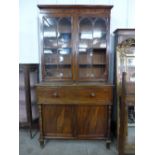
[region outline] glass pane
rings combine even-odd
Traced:
[[[100,79],[105,80],[106,76],[106,72],[105,74],[106,68],[106,24],[105,19],[101,18],[91,17],[80,17],[79,20],[79,42],[78,49],[79,55],[78,59],[79,67],[79,78],[82,79]]]
[[[57,64],[58,62],[58,60],[57,49],[45,49],[44,52],[44,58],[45,64]]]
[[[70,79],[72,76],[72,67],[71,58],[72,54],[71,39],[71,18],[69,17],[57,17],[45,18],[44,16],[43,21],[44,19],[43,29],[44,49],[44,64],[45,74],[46,80],[51,79]]]
[[[103,78],[105,70],[106,58],[104,53],[102,52],[97,52],[97,51],[92,49],[92,48],[89,49],[79,48],[79,77],[82,78],[101,78],[101,77]]]
[[[62,47],[70,47],[71,41],[71,22],[70,18],[64,18],[60,19],[60,20],[58,24],[58,44]]]
[[[128,126],[127,131],[126,144],[130,145],[134,145],[135,143],[135,107],[133,106],[129,106],[128,109]]]
[[[44,47],[48,48],[52,47],[56,47],[57,45],[57,19],[55,18],[45,18],[47,17],[43,18],[43,31],[44,43]]]
[[[94,77],[94,75],[92,66],[93,62],[93,53],[92,49],[80,48],[79,49],[79,53],[80,51],[79,56],[79,61],[80,73],[80,77]]]
[[[60,77],[65,77],[63,78],[71,77],[71,49],[69,48],[61,48],[63,49],[58,49],[59,57],[59,63]]]
[[[80,18],[79,29],[79,48],[87,48],[92,46],[93,32],[93,24],[91,18]]]
[[[101,18],[97,18],[94,22],[96,23],[94,23],[93,34],[93,47],[100,48],[106,48],[106,25],[105,21]]]
[[[135,61],[134,57],[128,57],[127,60],[127,72],[128,74],[127,75],[128,81],[133,82],[135,81]]]
[[[57,48],[59,49],[45,50],[44,52],[46,51],[45,55],[44,53],[45,66],[46,76],[50,76],[52,79],[52,77],[55,78],[71,78],[72,74],[71,73],[71,48]],[[47,52],[48,51],[50,52]]]

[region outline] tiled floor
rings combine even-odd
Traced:
[[[99,140],[57,140],[51,140],[47,141],[44,148],[40,148],[40,145],[38,141],[39,135],[39,133],[37,133],[33,139],[30,139],[29,132],[26,130],[21,129],[19,133],[19,155],[117,155],[117,152],[114,143],[111,144],[111,146],[110,150],[107,150],[106,148],[105,141]]]

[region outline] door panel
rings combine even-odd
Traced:
[[[107,135],[107,107],[105,106],[78,106],[76,110],[77,114],[77,129],[78,129],[77,133],[79,138],[101,138],[99,139],[106,137]]]
[[[73,132],[72,126],[73,128],[72,121],[73,117],[72,112],[72,106],[63,105],[43,105],[42,113],[43,121],[43,128],[44,136],[62,137],[72,137],[72,130]]]

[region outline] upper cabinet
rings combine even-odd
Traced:
[[[108,76],[109,72],[108,68],[109,39],[110,19],[110,13],[112,6],[57,6],[39,5],[40,11],[39,21],[40,25],[40,41],[41,61],[42,77],[42,81],[66,81],[64,80],[73,81],[101,81],[108,82]]]

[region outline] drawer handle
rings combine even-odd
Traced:
[[[91,97],[95,97],[96,95],[96,94],[92,92],[90,95]]]
[[[57,92],[54,92],[53,95],[54,97],[58,97],[59,96]]]

